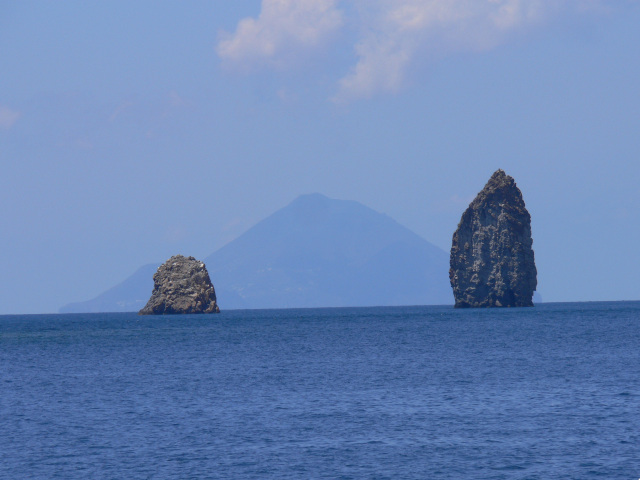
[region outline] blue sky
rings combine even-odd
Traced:
[[[389,215],[447,252],[461,214],[495,169],[502,168],[516,179],[531,215],[540,292],[546,301],[639,299],[640,181],[640,2],[595,0],[219,0],[197,2],[0,1],[0,184],[3,266],[0,287],[0,313],[52,312],[65,303],[89,299],[122,280],[143,264],[162,261],[176,253],[205,257],[302,193],[319,192],[334,198],[355,200]]]

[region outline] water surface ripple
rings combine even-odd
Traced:
[[[215,316],[140,317],[134,314],[0,316],[0,477],[42,479],[180,478],[287,479],[316,478],[339,479],[640,479],[640,302],[607,303],[545,304],[532,309],[456,310],[450,307],[406,307],[339,309],[231,311]]]

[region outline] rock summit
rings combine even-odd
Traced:
[[[513,178],[500,169],[493,174],[483,189],[471,203],[463,214],[452,241],[449,276],[455,299],[455,308],[476,307],[516,307],[533,306],[532,297],[537,285],[537,274],[532,247],[531,218],[525,206],[522,195]]]
[[[139,311],[139,315],[188,314],[205,313],[219,313],[219,308],[216,302],[215,290],[204,263],[197,260],[193,257],[185,257],[180,254],[172,257],[159,267],[153,276],[154,286],[151,297],[145,307]]]

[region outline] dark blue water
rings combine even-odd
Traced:
[[[316,478],[489,479],[640,479],[640,302],[615,303],[547,304],[531,309],[485,310],[455,310],[449,307],[238,311],[210,316],[140,317],[134,314],[0,316],[0,478],[171,478],[292,479]]]

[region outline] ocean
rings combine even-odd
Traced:
[[[552,303],[524,309],[455,310],[450,306],[226,311],[218,315],[143,317],[133,314],[0,315],[0,479],[172,479],[176,478],[265,479],[640,479],[640,302]]]

